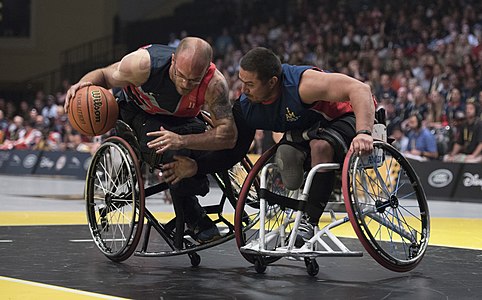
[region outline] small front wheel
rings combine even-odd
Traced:
[[[319,271],[319,266],[316,260],[308,258],[309,259],[305,259],[306,269],[307,267],[307,272],[310,276],[314,276],[313,277],[317,275]]]
[[[200,266],[199,265],[201,261],[201,257],[195,252],[187,254],[190,256],[191,265],[194,267]]]
[[[267,266],[262,257],[259,257],[255,259],[254,263],[255,269],[258,274],[262,274],[266,272]]]

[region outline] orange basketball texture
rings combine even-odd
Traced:
[[[113,95],[103,87],[91,85],[82,88],[77,91],[69,106],[68,116],[72,127],[81,133],[88,136],[94,136],[104,134],[114,127],[118,117],[118,105]]]

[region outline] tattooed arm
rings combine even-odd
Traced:
[[[205,106],[210,115],[213,122],[213,127],[203,133],[197,134],[178,135],[172,132],[162,129],[158,132],[153,132],[146,134],[149,136],[159,136],[147,144],[151,148],[157,148],[156,152],[160,153],[169,149],[172,150],[183,149],[181,148],[196,150],[214,150],[231,149],[235,146],[237,139],[237,131],[232,112],[232,104],[228,96],[228,85],[223,75],[217,69],[215,74],[210,82],[206,93]]]

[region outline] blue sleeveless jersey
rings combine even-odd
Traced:
[[[314,69],[310,66],[297,66],[282,64],[282,75],[281,79],[282,85],[281,96],[276,100],[269,104],[257,103],[251,103],[244,93],[240,97],[240,102],[243,114],[247,122],[252,128],[268,130],[279,132],[284,132],[295,129],[307,129],[317,121],[322,119],[320,114],[310,109],[310,105],[304,104],[301,100],[298,89],[302,74],[308,69]]]

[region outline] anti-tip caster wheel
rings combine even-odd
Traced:
[[[307,273],[311,276],[315,276],[318,274],[319,270],[319,266],[315,259],[309,259],[305,259],[306,269],[307,267]],[[309,262],[307,261],[309,260]]]
[[[264,262],[262,258],[260,257],[261,258],[257,258],[254,262],[255,269],[257,273],[261,274],[265,272],[267,267],[267,266]]]
[[[189,255],[191,261],[191,265],[194,267],[200,266],[199,265],[201,261],[201,257],[196,253],[194,252],[192,253],[187,254]]]

